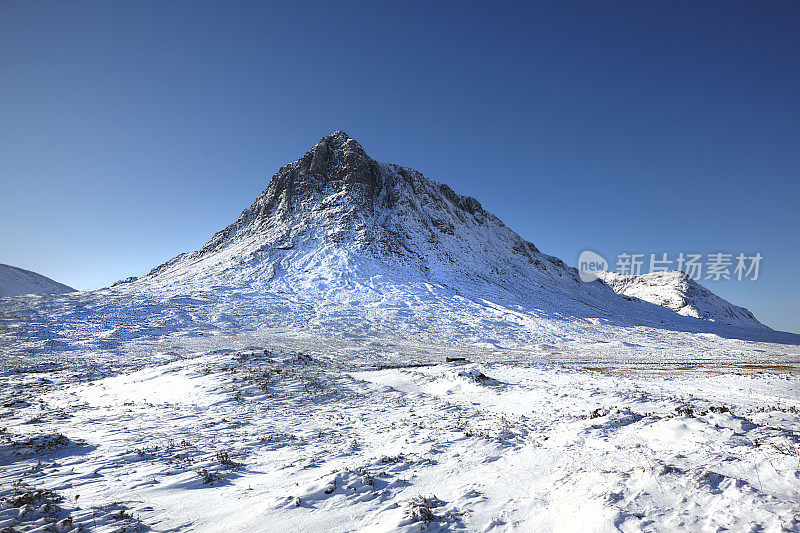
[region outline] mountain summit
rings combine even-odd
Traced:
[[[418,236],[429,242],[439,241],[441,235],[467,235],[477,226],[502,226],[501,222],[483,209],[476,199],[459,195],[447,186],[426,178],[420,173],[398,165],[382,164],[369,157],[359,143],[343,132],[337,131],[321,140],[297,161],[280,169],[271,179],[269,185],[250,208],[244,211],[237,222],[219,233],[201,249],[201,254],[220,249],[233,236],[246,231],[259,231],[263,234],[289,221],[301,223],[302,231],[310,228],[295,219],[300,213],[303,219],[314,219],[317,227],[326,226],[327,232],[316,232],[316,237],[333,243],[353,242],[357,248],[385,252],[395,255],[420,255],[411,242]],[[508,236],[522,253],[539,250],[509,231]],[[279,236],[262,235],[267,239],[296,237],[301,231],[290,231],[291,237],[281,231]]]
[[[732,304],[716,295],[681,271],[666,271],[635,275],[624,275],[608,272],[598,272],[599,277],[617,293],[650,302],[670,309],[682,315],[730,324],[765,327],[753,315],[749,310]]]

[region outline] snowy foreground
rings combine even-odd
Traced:
[[[267,334],[183,342],[184,353],[140,350],[121,358],[46,356],[6,361],[3,369],[0,447],[0,528],[4,531],[49,526],[57,531],[90,530],[223,531],[467,531],[606,531],[610,530],[765,531],[800,529],[800,351],[797,346],[718,339],[713,344],[764,354],[773,364],[693,363],[692,355],[703,359],[699,344],[680,364],[664,365],[615,357],[625,346],[599,342],[594,363],[570,357],[514,357],[494,351],[472,351],[467,362],[444,360],[460,355],[456,346],[397,345],[402,340],[369,340],[342,357],[346,342],[332,342],[326,355],[324,340]],[[398,350],[398,356],[386,356],[386,345]],[[609,356],[601,362],[604,343]]]

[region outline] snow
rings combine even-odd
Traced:
[[[582,283],[576,271],[522,239],[477,203],[411,170],[368,160],[354,141],[337,132],[277,174],[254,204],[197,252],[182,254],[148,274],[95,291],[3,298],[0,307],[0,528],[115,531],[121,528],[206,531],[481,531],[796,530],[800,525],[800,337],[744,321],[699,320],[644,300],[620,296],[602,282]],[[711,293],[696,292],[690,306],[725,311]]]
[[[30,294],[61,293],[75,292],[75,289],[56,282],[46,277],[34,272],[4,264],[0,264],[0,297],[9,297]]]
[[[653,272],[641,275],[623,275],[607,272],[598,272],[598,276],[617,293],[636,298],[671,309],[682,315],[733,325],[762,328],[766,327],[755,318],[749,310],[734,305],[719,297],[680,271],[667,271],[665,272]]]
[[[421,495],[431,503],[431,530],[657,530],[748,530],[757,525],[768,531],[797,528],[799,507],[800,372],[760,366],[723,365],[690,368],[616,363],[601,368],[546,360],[509,362],[490,357],[481,362],[445,363],[433,356],[416,358],[415,366],[382,357],[379,364],[369,356],[315,356],[260,350],[197,354],[87,382],[71,370],[35,373],[36,379],[52,382],[36,395],[7,375],[3,390],[4,416],[0,482],[5,486],[18,479],[63,495],[89,526],[91,511],[115,502],[143,525],[159,530],[182,528],[200,531],[307,530],[330,531],[418,531],[422,525],[408,517],[415,498]],[[34,435],[66,435],[65,445],[37,452],[22,445]],[[16,512],[0,512],[0,525],[14,524]]]

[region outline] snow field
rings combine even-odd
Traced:
[[[0,527],[34,527],[71,518],[70,527],[81,525],[110,530],[119,526],[208,531],[413,531],[468,530],[605,531],[792,530],[800,527],[800,375],[794,367],[639,368],[610,365],[606,367],[533,363],[429,363],[425,366],[376,365],[374,361],[255,349],[201,354],[93,380],[38,373],[38,385],[25,397],[20,390],[4,393],[0,483],[3,488]],[[63,499],[57,512],[14,506],[19,487],[48,491]]]

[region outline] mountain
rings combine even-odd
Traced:
[[[302,272],[326,278],[355,274],[367,258],[378,260],[388,268],[401,268],[432,278],[450,278],[457,274],[481,280],[499,281],[529,275],[532,268],[545,277],[563,276],[569,271],[560,260],[539,253],[535,246],[519,237],[473,198],[458,195],[446,185],[434,181],[413,170],[397,165],[379,163],[369,157],[358,143],[341,131],[322,139],[298,161],[282,168],[274,175],[266,189],[235,223],[218,233],[197,252],[182,255],[153,270],[148,276],[176,280],[214,278],[224,271],[241,281],[265,282],[288,272]]]
[[[322,139],[298,160],[280,169],[252,205],[241,214],[238,220],[213,236],[199,251],[180,255],[135,281],[175,291],[228,287],[299,293],[327,300],[395,302],[408,298],[407,289],[429,283],[475,301],[487,299],[515,305],[539,315],[586,317],[604,316],[635,323],[665,320],[658,312],[619,297],[602,283],[583,283],[576,270],[557,258],[540,252],[537,247],[519,236],[473,198],[455,193],[450,187],[403,166],[379,162],[369,157],[359,143],[340,130]],[[658,305],[672,299],[684,315],[751,327],[764,327],[747,311],[729,304],[698,285],[675,283],[664,289],[664,299],[640,298]],[[679,293],[688,298],[682,306]]]
[[[0,297],[7,297],[32,294],[67,293],[76,291],[73,288],[31,271],[8,265],[0,264]]]
[[[641,275],[623,275],[607,272],[596,273],[611,289],[620,294],[636,298],[671,309],[681,315],[733,325],[750,327],[767,328],[758,321],[749,310],[732,304],[716,295],[680,271],[666,271],[664,272],[654,272]]]
[[[201,343],[252,343],[255,337],[305,339],[311,351],[324,352],[339,341],[342,351],[381,346],[388,352],[412,353],[434,345],[501,353],[517,350],[526,354],[581,358],[612,352],[623,357],[652,357],[653,349],[676,356],[724,349],[724,357],[744,357],[741,347],[710,342],[721,337],[796,344],[800,338],[770,330],[757,323],[699,320],[638,298],[618,294],[602,281],[583,282],[576,270],[519,236],[477,201],[402,165],[379,162],[369,157],[359,143],[340,131],[323,138],[298,160],[279,169],[253,203],[232,224],[216,234],[197,251],[180,254],[141,277],[125,279],[108,288],[40,299],[24,298],[6,299],[0,306],[0,318],[16,325],[0,336],[0,349],[17,354],[154,349],[155,343],[166,343],[168,353]],[[701,301],[714,295],[697,292],[692,305],[705,311]],[[688,352],[685,347],[700,343],[704,347]]]
[[[340,131],[323,138],[300,159],[280,169],[252,205],[243,212],[238,220],[213,236],[199,251],[180,255],[152,270],[148,275],[129,282],[153,290],[183,293],[199,290],[256,290],[265,293],[293,293],[314,299],[317,308],[328,302],[370,303],[384,310],[418,299],[418,291],[450,299],[454,294],[478,303],[488,299],[521,306],[538,314],[575,316],[620,315],[613,307],[631,305],[600,283],[582,283],[576,270],[557,258],[541,253],[536,246],[517,235],[473,198],[455,193],[451,188],[404,166],[378,162],[369,157],[358,142]]]

